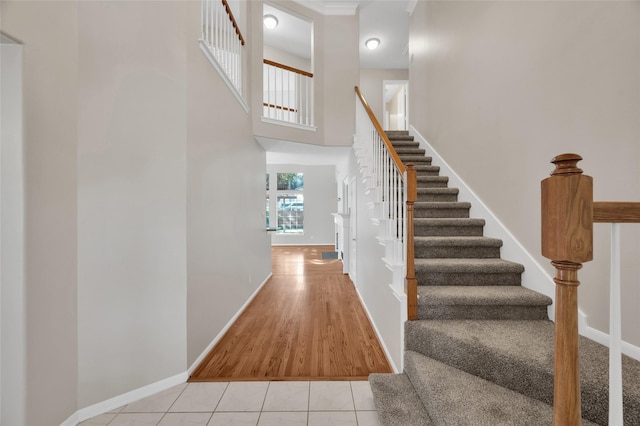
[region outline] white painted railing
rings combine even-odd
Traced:
[[[201,0],[201,47],[207,50],[211,58],[215,60],[218,66],[238,92],[242,95],[242,69],[243,55],[242,48],[245,42],[237,23],[226,0]]]
[[[417,312],[417,293],[414,265],[413,242],[413,206],[416,196],[416,176],[412,164],[405,167],[392,146],[388,138],[358,88],[356,86],[356,134],[354,140],[354,150],[365,180],[366,189],[372,198],[373,219],[379,223],[379,241],[386,247],[384,260],[393,272],[393,280],[391,284],[397,294],[407,293],[408,319],[415,319]]]
[[[622,340],[621,329],[621,301],[620,256],[620,223],[612,223],[611,228],[612,233],[611,237],[610,296],[609,365],[609,425],[623,425],[623,403],[622,380],[622,361],[621,344]]]
[[[288,122],[303,126],[313,126],[313,74],[308,72],[265,59],[263,67],[263,117],[269,119]]]

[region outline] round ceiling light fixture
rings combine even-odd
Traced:
[[[264,26],[268,29],[274,29],[278,26],[279,22],[277,18],[273,15],[269,14],[263,16],[263,20]]]
[[[380,44],[380,40],[377,38],[369,38],[369,39],[365,41],[365,45],[368,49],[373,50],[377,48]]]

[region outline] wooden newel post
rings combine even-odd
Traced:
[[[417,177],[413,163],[408,163],[406,167],[407,181],[407,196],[406,194],[407,212],[406,224],[407,232],[407,240],[406,269],[405,291],[407,295],[408,311],[408,320],[417,320],[417,280],[415,276],[414,251],[414,204],[417,199]]]
[[[542,255],[552,260],[552,265],[556,268],[555,333],[554,416],[554,424],[560,426],[580,426],[581,420],[580,380],[578,342],[578,313],[577,290],[579,284],[577,273],[583,263],[592,260],[593,218],[593,192],[592,178],[583,174],[577,163],[583,158],[576,154],[562,154],[551,160],[556,166],[550,177],[542,181],[541,187],[542,201]]]

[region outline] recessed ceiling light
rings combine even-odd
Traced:
[[[380,44],[380,40],[377,38],[371,38],[367,40],[366,39],[365,45],[368,49],[373,50],[377,48]]]
[[[268,29],[275,29],[278,25],[279,21],[278,20],[274,15],[268,14],[263,16],[263,18],[264,26]]]

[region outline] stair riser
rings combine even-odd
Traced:
[[[417,236],[483,236],[483,226],[434,226],[414,224],[414,234]]]
[[[458,272],[454,273],[425,271],[416,264],[416,277],[419,285],[444,286],[482,286],[486,285],[499,286],[513,286],[521,284],[521,274],[517,273],[490,273],[468,272]]]
[[[434,167],[430,166],[424,166],[426,167],[420,169],[416,168],[416,171],[417,177],[428,176],[439,176],[439,168]]]
[[[456,202],[458,197],[457,194],[423,194],[419,192],[418,194],[417,201],[428,202]]]
[[[414,245],[415,258],[500,258],[500,247],[469,246],[435,246],[430,244],[426,244],[416,241]]]
[[[469,218],[469,208],[421,208],[416,206],[414,213],[414,218]]]
[[[466,305],[440,305],[434,306],[422,305],[419,299],[418,314],[418,319],[464,319],[477,320],[481,319],[498,320],[543,320],[547,319],[547,308],[543,306],[510,306],[502,305],[498,306]]]

